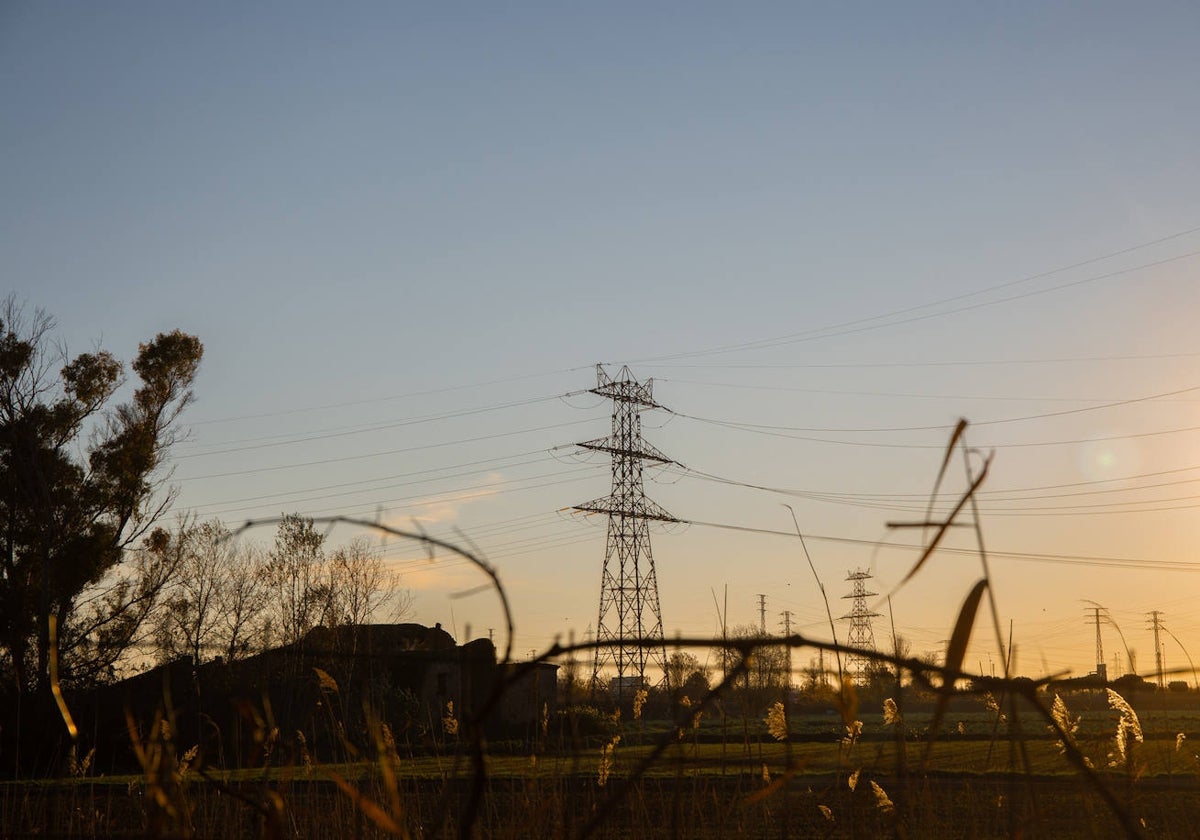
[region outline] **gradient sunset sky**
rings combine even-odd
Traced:
[[[1095,645],[1084,598],[1106,606],[1146,672],[1154,667],[1147,612],[1163,611],[1167,667],[1187,667],[1184,646],[1200,652],[1200,338],[1200,58],[1200,8],[1193,4],[550,4],[11,2],[0,6],[0,256],[17,299],[53,314],[71,352],[101,344],[127,361],[154,333],[181,327],[206,345],[188,442],[175,449],[178,508],[235,524],[288,512],[366,516],[473,543],[497,566],[514,602],[520,655],[596,624],[604,525],[559,511],[608,492],[608,463],[569,446],[607,433],[610,404],[590,394],[596,362],[629,366],[670,410],[645,414],[645,437],[683,466],[648,471],[646,493],[682,520],[790,533],[792,505],[829,593],[846,594],[849,569],[871,569],[880,613],[916,555],[875,542],[917,542],[921,533],[889,531],[888,521],[921,519],[953,424],[967,417],[969,443],[994,457],[979,505],[1003,627],[1012,623],[1020,673],[1093,670]],[[796,538],[695,524],[656,530],[654,546],[666,634],[713,634],[726,585],[731,624],[758,623],[757,594],[765,593],[772,630],[788,609],[795,630],[828,639],[820,597]],[[469,566],[393,541],[379,548],[417,594],[414,619],[478,636],[501,625],[493,596],[446,597],[483,582]],[[893,621],[918,654],[943,648],[959,606],[981,569],[975,554],[944,552],[891,598]],[[996,653],[982,620],[972,666],[987,670]],[[957,460],[935,510],[944,510],[967,481]],[[976,535],[962,528],[946,545],[973,550]],[[1104,627],[1109,672],[1121,640]]]

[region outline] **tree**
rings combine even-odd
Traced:
[[[267,600],[259,553],[255,546],[233,540],[228,529],[217,520],[197,524],[191,517],[182,517],[163,548],[173,557],[175,574],[157,619],[159,657],[166,661],[185,655],[196,665],[220,655],[231,661],[245,654],[261,641],[268,625],[261,613]]]
[[[329,557],[327,575],[331,598],[326,612],[329,620],[338,624],[361,625],[370,623],[380,609],[387,606],[393,618],[409,613],[412,600],[410,592],[399,589],[398,575],[386,568],[381,557],[371,549],[369,540],[360,537],[333,551]]]
[[[270,593],[269,599],[273,622],[273,635],[279,644],[286,645],[298,642],[309,631],[323,622],[329,602],[329,593],[322,578],[324,561],[324,535],[316,531],[312,521],[297,514],[284,515],[277,528],[275,543],[263,571]]]
[[[710,669],[701,663],[695,655],[685,651],[678,650],[671,653],[667,661],[668,682],[673,692],[680,697],[686,696],[693,701],[698,701],[706,695],[710,687]]]
[[[228,590],[226,596],[224,655],[227,661],[233,661],[263,646],[269,637],[270,623],[264,612],[267,602],[266,580],[264,570],[266,564],[261,551],[256,545],[242,547],[231,560],[227,578]]]
[[[106,408],[125,380],[123,364],[101,348],[68,360],[65,349],[51,340],[55,321],[39,309],[28,319],[12,295],[0,304],[0,522],[4,543],[0,556],[0,645],[8,679],[18,691],[47,690],[53,626],[63,681],[90,682],[111,675],[118,660],[139,638],[171,571],[160,533],[151,529],[175,499],[164,464],[171,447],[180,437],[179,417],[193,398],[191,387],[204,351],[199,339],[176,330],[140,345],[132,367],[139,381],[129,402]]]
[[[263,568],[275,641],[283,646],[297,642],[316,626],[358,625],[369,623],[381,608],[390,604],[390,616],[394,621],[409,611],[412,600],[410,593],[400,589],[398,576],[386,569],[381,558],[373,552],[367,539],[358,539],[327,554],[324,535],[316,531],[312,520],[297,514],[284,515],[277,528],[275,543]]]
[[[734,686],[735,695],[741,699],[746,708],[756,712],[767,707],[790,683],[787,651],[786,647],[771,643],[758,627],[751,625],[742,625],[729,629],[728,640],[736,643],[722,649],[723,672],[729,673],[743,661],[743,649],[749,650],[746,669]]]

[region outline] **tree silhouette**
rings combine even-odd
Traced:
[[[179,434],[178,417],[192,399],[191,387],[204,350],[199,339],[176,330],[142,344],[131,366],[139,381],[129,402],[106,408],[124,381],[124,367],[112,354],[99,349],[68,360],[64,349],[51,339],[55,321],[39,309],[28,319],[12,295],[0,304],[0,531],[5,542],[0,552],[0,669],[18,692],[48,689],[52,623],[57,629],[57,648],[63,681],[81,683],[103,679],[139,636],[169,574],[170,556],[162,551],[164,534],[153,527],[174,499],[163,460]]]

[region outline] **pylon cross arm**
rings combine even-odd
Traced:
[[[674,461],[640,438],[634,446],[623,446],[614,442],[609,438],[602,438],[580,443],[576,445],[589,450],[606,452],[620,458],[634,458],[645,461],[653,461],[665,464],[674,463]]]
[[[648,499],[643,498],[637,508],[631,509],[625,509],[622,505],[615,503],[611,496],[574,506],[571,509],[585,513],[592,513],[673,523],[680,521],[658,505]]]

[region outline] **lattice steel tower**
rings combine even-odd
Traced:
[[[652,379],[640,384],[623,365],[615,379],[597,364],[597,386],[590,391],[613,401],[611,436],[577,444],[587,449],[611,454],[612,486],[610,495],[573,507],[580,512],[604,514],[608,517],[606,549],[602,574],[595,662],[593,672],[593,687],[604,666],[611,665],[616,669],[615,693],[619,702],[629,677],[634,676],[647,683],[647,665],[661,667],[664,683],[667,678],[667,664],[657,583],[649,533],[649,521],[676,522],[675,518],[643,494],[643,463],[669,464],[673,462],[641,437],[641,411],[662,407],[653,400]]]
[[[866,581],[873,577],[869,572],[860,569],[848,574],[846,580],[852,583],[852,592],[842,599],[853,599],[852,609],[840,619],[850,621],[850,626],[847,643],[850,647],[866,650],[875,650],[875,644],[871,619],[882,615],[870,610],[866,599],[878,593],[867,591]],[[846,670],[861,684],[865,684],[872,666],[872,660],[860,654],[850,654],[847,658]]]

